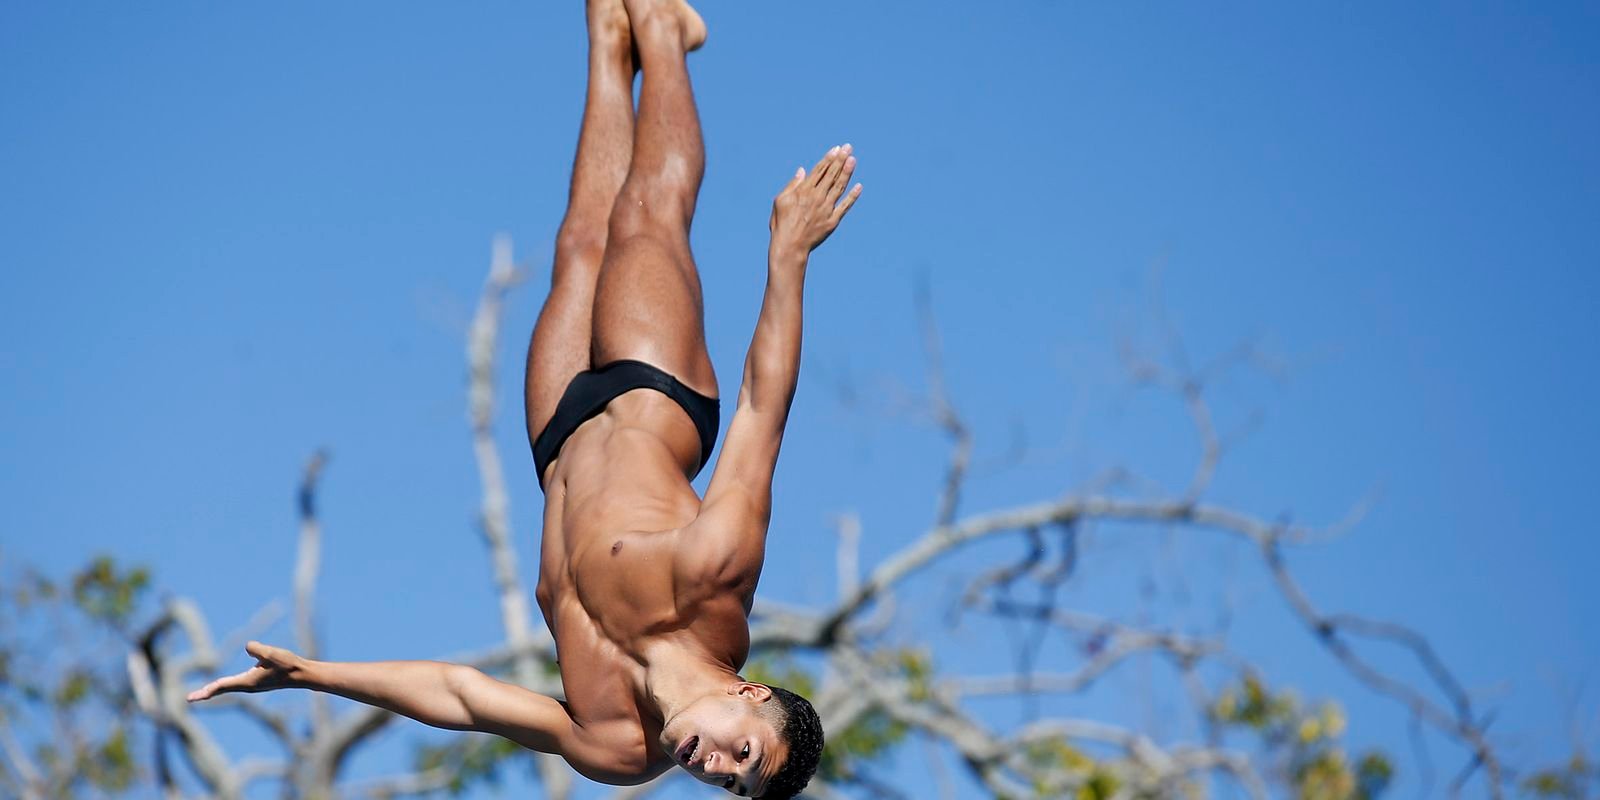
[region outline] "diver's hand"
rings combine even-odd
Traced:
[[[220,694],[236,692],[261,692],[284,688],[305,688],[309,687],[307,671],[311,662],[284,648],[271,646],[252,641],[246,645],[246,652],[257,659],[257,664],[244,672],[217,679],[186,696],[189,702],[205,700]]]
[[[851,145],[847,144],[830,149],[809,174],[801,168],[775,199],[769,224],[772,251],[776,254],[804,256],[828,238],[860,195],[862,187],[859,183],[845,193],[856,164]]]

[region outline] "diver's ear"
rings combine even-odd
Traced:
[[[764,684],[742,681],[729,686],[729,693],[754,703],[763,703],[772,697],[772,689]]]

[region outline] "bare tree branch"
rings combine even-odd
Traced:
[[[474,451],[482,488],[480,525],[491,555],[495,584],[500,597],[503,622],[511,648],[519,648],[532,638],[530,627],[531,608],[522,587],[509,519],[509,502],[499,455],[493,437],[492,423],[494,414],[494,358],[504,294],[519,280],[512,259],[511,242],[507,236],[496,237],[491,266],[471,328],[467,351],[471,379],[469,385],[469,418],[472,429]],[[532,680],[533,661],[519,657],[515,669],[519,680]]]
[[[1474,760],[1456,781],[1457,789],[1479,765],[1487,771],[1490,794],[1498,799],[1502,794],[1503,776],[1499,760],[1488,740],[1485,725],[1475,718],[1470,698],[1421,635],[1397,624],[1368,620],[1348,614],[1324,615],[1313,606],[1304,591],[1288,572],[1279,543],[1271,539],[1261,544],[1263,556],[1282,595],[1290,607],[1324,647],[1355,677],[1374,691],[1392,698],[1409,708],[1414,715],[1469,747]],[[1342,636],[1345,631],[1385,639],[1409,651],[1422,663],[1438,689],[1448,697],[1456,712],[1452,715],[1412,687],[1383,673],[1359,656]]]
[[[838,542],[836,550],[836,569],[838,592],[841,597],[847,597],[858,590],[860,581],[859,550],[861,530],[861,522],[859,516],[853,513],[840,515],[836,527]]]
[[[948,524],[958,512],[962,488],[971,462],[973,438],[970,430],[951,404],[945,380],[939,330],[932,311],[930,291],[925,280],[919,281],[916,296],[918,317],[921,329],[929,383],[928,401],[933,419],[951,441],[952,451],[942,488],[938,496],[935,518],[938,525]]]
[[[268,708],[263,704],[247,696],[235,694],[215,698],[198,709],[206,711],[237,710],[257,723],[287,750],[293,750],[296,744],[296,735],[292,732],[289,720],[286,716]]]
[[[522,279],[514,265],[511,238],[500,234],[494,242],[491,265],[470,330],[467,353],[470,374],[468,415],[472,430],[474,451],[482,488],[480,522],[489,549],[508,643],[518,654],[512,670],[518,683],[531,687],[538,679],[539,665],[526,646],[534,637],[530,627],[531,608],[519,573],[509,517],[509,505],[499,453],[493,437],[495,374],[495,354],[504,295]],[[569,796],[572,783],[569,770],[556,755],[533,753],[546,793],[554,800]]]
[[[401,775],[390,776],[358,782],[344,788],[349,795],[383,800],[391,798],[430,794],[446,789],[457,776],[456,770],[446,767],[435,767],[430,769]]]
[[[28,756],[13,734],[9,724],[0,717],[0,747],[6,755],[8,767],[16,775],[21,795],[25,800],[45,800],[44,782],[38,768]]]
[[[306,466],[298,493],[298,508],[300,523],[300,535],[293,581],[294,612],[297,647],[302,655],[309,659],[317,659],[321,657],[313,621],[315,586],[320,569],[321,551],[321,531],[316,512],[316,489],[322,471],[327,461],[326,451],[319,450],[314,453]],[[328,698],[317,692],[311,698],[313,731],[323,730],[329,723]]]
[[[248,620],[225,637],[218,651],[222,653],[235,653],[242,649],[249,640],[256,638],[277,622],[283,613],[282,603],[277,599],[273,599],[264,605]]]

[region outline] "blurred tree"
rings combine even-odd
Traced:
[[[1123,352],[1134,382],[1172,392],[1188,411],[1202,447],[1191,481],[1179,494],[1121,492],[1121,473],[1064,498],[971,514],[961,507],[974,438],[946,394],[936,329],[925,294],[918,294],[929,366],[929,392],[917,402],[952,445],[931,526],[868,571],[859,565],[860,522],[847,516],[838,525],[838,597],[826,608],[799,608],[759,601],[752,615],[750,679],[789,686],[812,698],[829,732],[827,751],[809,796],[902,797],[875,772],[890,754],[917,741],[936,743],[935,766],[952,757],[994,796],[1010,798],[1133,798],[1278,795],[1313,800],[1369,800],[1383,795],[1398,767],[1388,752],[1348,753],[1342,744],[1347,718],[1336,702],[1307,703],[1279,688],[1222,641],[1063,607],[1055,590],[1074,573],[1084,528],[1095,523],[1136,524],[1230,536],[1258,554],[1285,606],[1303,624],[1307,638],[1359,683],[1405,707],[1416,722],[1455,742],[1469,763],[1448,788],[1454,795],[1470,783],[1490,797],[1590,798],[1597,767],[1579,751],[1568,762],[1518,778],[1503,766],[1472,700],[1421,634],[1396,624],[1319,609],[1291,574],[1283,552],[1331,533],[1206,502],[1206,492],[1224,450],[1206,395],[1207,384],[1228,369],[1261,361],[1253,347],[1241,346],[1208,364],[1193,368],[1177,345],[1160,361]],[[273,784],[284,798],[393,797],[458,792],[530,764],[551,799],[570,796],[573,778],[559,759],[528,753],[499,738],[464,734],[416,750],[411,772],[359,783],[340,779],[349,758],[395,719],[389,712],[363,706],[336,716],[319,695],[299,717],[245,695],[230,695],[192,709],[183,696],[222,666],[206,619],[194,602],[174,597],[150,609],[148,573],[98,557],[63,586],[13,565],[0,610],[0,783],[9,797],[47,798],[157,790],[166,797],[240,797],[255,783]],[[480,520],[500,604],[505,640],[479,653],[447,655],[549,695],[562,694],[552,639],[537,623],[517,567],[500,461],[493,437],[496,344],[503,297],[519,282],[508,240],[497,245],[468,341],[469,419],[482,487]],[[896,588],[973,543],[998,539],[1019,541],[1022,557],[987,565],[958,592],[958,612],[1020,621],[1059,633],[1077,646],[1078,663],[1069,671],[1039,670],[1029,657],[992,665],[1000,672],[978,676],[943,667],[926,650],[895,643]],[[982,697],[1082,693],[1130,664],[1152,659],[1171,664],[1203,735],[1192,742],[1099,720],[1040,716],[1007,730],[994,729],[970,702]],[[320,649],[312,618],[321,536],[314,500],[326,457],[318,452],[306,467],[299,494],[300,532],[292,611],[297,650],[314,659]],[[266,730],[279,752],[232,761],[197,715],[240,714]],[[1375,640],[1414,656],[1426,680],[1411,683],[1378,667],[1360,647]],[[278,613],[270,604],[219,649],[231,652]],[[615,790],[615,798],[642,797],[677,776],[671,773],[646,785]]]
[[[117,793],[130,789],[144,776],[135,762],[129,734],[136,718],[119,663],[124,641],[119,635],[142,606],[149,584],[149,574],[142,568],[122,569],[109,557],[95,559],[63,586],[25,567],[4,563],[3,590],[0,594],[0,746],[7,768],[0,776],[4,795],[22,798],[67,798]]]

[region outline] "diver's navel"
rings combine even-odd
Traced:
[[[621,540],[617,540],[611,547],[610,552],[612,556],[616,556],[621,550],[623,546],[623,542]]]

